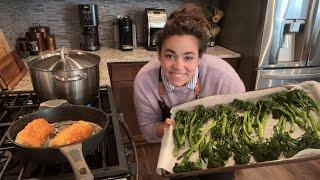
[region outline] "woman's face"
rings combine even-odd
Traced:
[[[159,58],[161,63],[161,67],[165,77],[169,80],[171,84],[177,87],[183,86],[189,82],[194,74],[196,69],[200,62],[198,51],[198,40],[194,36],[188,35],[175,35],[170,37],[164,41],[160,52],[159,53]]]

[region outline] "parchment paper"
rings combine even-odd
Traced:
[[[172,119],[174,119],[175,115],[179,110],[183,110],[190,111],[194,109],[196,105],[202,104],[206,107],[212,107],[219,104],[225,104],[232,103],[233,99],[248,100],[254,100],[263,99],[275,93],[285,91],[289,91],[284,87],[277,87],[255,91],[252,91],[244,93],[233,94],[223,95],[219,95],[207,97],[196,100],[183,104],[176,106],[171,109]],[[161,142],[161,147],[156,171],[158,175],[162,175],[162,169],[168,172],[173,173],[172,169],[175,163],[177,162],[177,158],[173,156],[174,143],[173,132],[173,126],[170,126],[168,130],[167,128]],[[320,83],[313,81],[306,81],[295,86],[291,89],[301,89],[305,91],[319,104],[320,100]],[[291,158],[298,158],[314,156],[320,154],[320,149],[307,149],[300,152]],[[226,166],[230,166],[234,165],[234,162],[229,160]],[[266,133],[272,131],[272,127],[266,127]],[[298,130],[297,132],[298,134],[302,135]],[[188,149],[187,147],[184,149]]]

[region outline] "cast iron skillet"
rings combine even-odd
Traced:
[[[93,176],[85,161],[83,156],[93,151],[98,148],[100,144],[106,137],[106,130],[109,123],[109,119],[106,113],[100,110],[95,108],[77,105],[66,105],[42,110],[29,114],[14,122],[9,128],[8,133],[8,137],[11,142],[15,145],[17,154],[23,158],[28,161],[34,161],[42,163],[62,163],[68,160],[72,167],[75,175],[76,179],[93,179]],[[30,122],[38,118],[43,118],[47,120],[50,124],[53,123],[62,122],[72,120],[82,120],[97,124],[102,128],[100,131],[92,135],[86,139],[80,142],[72,144],[54,148],[45,147],[39,148],[28,147],[15,142],[16,135]]]

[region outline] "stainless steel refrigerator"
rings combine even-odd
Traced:
[[[238,73],[246,85],[247,90],[266,88],[291,83],[299,83],[308,80],[320,81],[320,39],[319,35],[320,25],[320,4],[319,0],[242,0],[238,2],[234,0],[224,0],[221,4],[226,15],[223,22],[221,35],[218,41],[218,44],[242,53],[242,57]]]

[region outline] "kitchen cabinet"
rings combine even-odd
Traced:
[[[134,81],[135,77],[138,72],[147,62],[118,62],[114,63],[108,63],[108,67],[110,79],[116,105],[124,115],[124,120],[127,124],[133,136],[133,138],[136,143],[140,143],[145,142],[145,140],[140,132],[136,116],[133,99],[133,91]],[[124,132],[121,133],[125,136]]]
[[[227,62],[234,68],[236,72],[238,72],[240,63],[240,58],[226,58],[222,59],[225,60]]]

